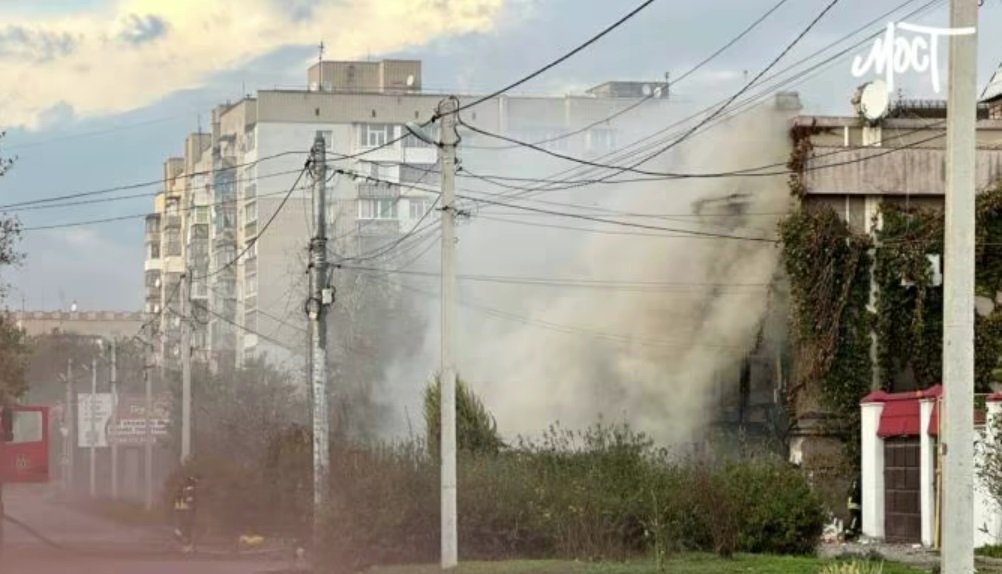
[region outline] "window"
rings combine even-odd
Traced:
[[[160,258],[160,242],[149,242],[146,244],[147,250],[146,255],[146,259],[151,260]]]
[[[420,219],[430,209],[431,201],[424,199],[409,199],[409,214],[411,219]]]
[[[257,282],[256,273],[247,273],[245,280],[245,296],[251,296],[256,295],[257,291]]]
[[[245,330],[250,331],[255,331],[257,328],[257,312],[253,310],[245,311],[245,319],[244,324]]]
[[[43,441],[42,412],[30,411],[28,412],[15,412],[13,419],[13,430],[14,438],[12,443],[28,443],[39,442]]]
[[[387,124],[362,124],[359,131],[360,137],[360,147],[377,147],[385,145],[392,137],[394,132],[394,126]]]
[[[245,133],[244,140],[244,150],[248,152],[253,151],[255,147],[255,133],[253,130]]]
[[[256,197],[256,183],[250,183],[245,186],[245,199],[252,199]]]
[[[397,219],[397,200],[393,199],[362,199],[358,201],[358,219],[363,219],[367,220],[374,219]]]
[[[405,132],[405,136],[403,140],[403,146],[406,148],[431,148],[435,147],[431,142],[427,142],[423,139],[416,136],[404,128]],[[432,135],[428,129],[428,135]]]
[[[210,211],[208,206],[199,206],[195,208],[194,219],[195,224],[208,224],[210,219]]]
[[[367,167],[363,168],[363,169],[368,172],[369,177],[375,180],[380,181],[388,179],[387,168],[376,163],[363,164]]]
[[[175,257],[181,255],[182,246],[180,234],[179,230],[174,229],[167,231],[167,236],[166,257]]]
[[[244,209],[244,223],[249,224],[256,221],[258,216],[257,204],[256,201],[250,201],[245,204]]]

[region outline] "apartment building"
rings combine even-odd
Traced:
[[[146,312],[160,313],[161,355],[170,364],[179,354],[179,315],[178,282],[186,267],[190,271],[195,355],[215,364],[238,364],[250,357],[265,354],[274,361],[301,360],[306,338],[307,248],[312,226],[309,173],[299,177],[314,139],[319,133],[327,144],[329,165],[353,175],[333,174],[326,186],[331,257],[361,256],[378,252],[407,232],[431,209],[436,196],[425,189],[438,189],[437,148],[406,132],[407,122],[427,122],[445,95],[422,91],[422,70],[420,61],[389,60],[376,62],[320,62],[308,68],[306,88],[299,90],[261,90],[254,96],[213,109],[211,131],[188,136],[182,156],[165,161],[162,190],[146,223]],[[590,158],[614,149],[630,135],[621,121],[600,121],[629,107],[631,124],[668,123],[669,115],[686,109],[670,100],[665,82],[610,82],[584,94],[560,96],[497,96],[465,112],[462,120],[478,128],[527,141],[540,141],[546,149]],[[545,173],[565,163],[463,130],[460,152],[463,167],[499,173],[518,163],[518,174]],[[470,95],[458,97],[463,104],[478,99]],[[550,140],[577,129],[571,137]]]

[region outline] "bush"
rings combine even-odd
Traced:
[[[745,552],[783,554],[808,554],[813,552],[824,528],[825,520],[824,508],[818,496],[813,492],[800,472],[784,462],[765,459],[758,459],[730,465],[724,472],[724,482],[728,491],[736,495],[737,514],[740,524],[740,549]]]
[[[455,392],[455,409],[458,450],[477,453],[496,454],[504,445],[497,430],[496,423],[493,417],[467,383],[457,377]],[[424,400],[424,418],[426,430],[426,443],[433,458],[437,458],[440,446],[441,406],[440,377],[436,377],[425,389]]]
[[[802,554],[814,551],[825,518],[819,501],[797,470],[777,459],[751,459],[720,462],[675,458],[653,448],[649,439],[624,427],[597,426],[582,434],[552,429],[539,442],[524,441],[497,454],[462,453],[459,459],[458,493],[460,546],[463,559],[492,560],[514,558],[627,559],[653,553],[660,559],[669,551],[686,549],[714,551],[726,556],[739,552]],[[436,560],[439,548],[439,497],[438,466],[418,444],[389,447],[372,447],[339,454],[332,495],[334,502],[328,514],[330,545],[327,552],[328,564],[353,570],[379,564]]]
[[[1002,545],[987,545],[977,548],[975,552],[977,556],[982,556],[992,558],[1002,558]]]

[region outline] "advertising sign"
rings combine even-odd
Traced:
[[[140,445],[145,444],[146,432],[146,401],[144,395],[119,395],[118,399],[117,418],[117,424],[109,428],[109,439],[119,445]],[[151,427],[151,437],[154,442],[159,439],[167,436],[169,420],[169,397],[165,395],[153,396],[153,407],[150,419]]]

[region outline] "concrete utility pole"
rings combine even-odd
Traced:
[[[108,437],[110,443],[111,455],[111,496],[113,500],[118,500],[118,441],[116,436],[118,419],[117,415],[118,401],[117,374],[117,341],[113,338],[111,342],[111,365],[110,388],[112,400],[111,425],[111,431]]]
[[[943,354],[944,418],[943,455],[943,510],[941,566],[943,574],[971,574],[974,570],[973,478],[974,408],[975,217],[975,195],[977,35],[951,35],[949,55],[949,82],[946,168],[944,282],[944,331]],[[951,28],[976,28],[978,0],[951,0]]]
[[[96,398],[97,392],[97,369],[98,365],[97,358],[93,357],[91,364],[91,393],[90,400],[88,404],[90,421],[90,438],[89,443],[90,447],[89,452],[90,456],[89,465],[89,493],[91,498],[96,498],[96,457],[97,427],[96,412],[97,402]]]
[[[441,565],[443,569],[454,569],[458,564],[456,429],[456,413],[455,398],[457,377],[454,359],[455,327],[455,296],[456,280],[455,257],[455,179],[456,149],[459,137],[456,128],[456,112],[459,100],[451,97],[440,102],[438,112],[441,119],[441,140],[439,148],[442,199],[441,218],[442,231],[441,278],[441,364],[440,397],[441,419],[440,427],[441,477]]]
[[[191,385],[191,353],[189,312],[190,292],[190,285],[187,266],[181,277],[181,311],[181,345],[182,381],[182,430],[181,463],[183,464],[189,461],[192,452],[191,439],[191,410],[192,406]]]
[[[73,361],[71,357],[67,362],[66,385],[66,395],[65,423],[67,427],[67,431],[64,439],[65,443],[64,450],[65,468],[64,487],[67,492],[71,491],[73,487],[75,466],[74,463],[74,453],[76,449],[76,435],[74,411],[74,394]]]
[[[322,545],[323,518],[327,505],[329,481],[329,425],[327,387],[327,338],[326,323],[328,306],[333,302],[333,293],[328,284],[328,277],[325,192],[326,194],[326,151],[324,138],[318,133],[313,144],[311,165],[313,188],[314,235],[310,242],[310,270],[311,292],[307,307],[311,337],[311,379],[313,450],[313,543],[312,547],[314,569],[317,563],[315,557]]]
[[[145,458],[144,477],[145,481],[144,502],[146,510],[151,510],[153,506],[153,480],[152,476],[153,464],[153,446],[151,422],[152,416],[152,387],[150,370],[154,367],[151,363],[152,347],[152,332],[149,342],[144,341],[144,363],[143,372],[145,392],[144,425],[144,450]],[[150,325],[151,331],[154,326]]]

